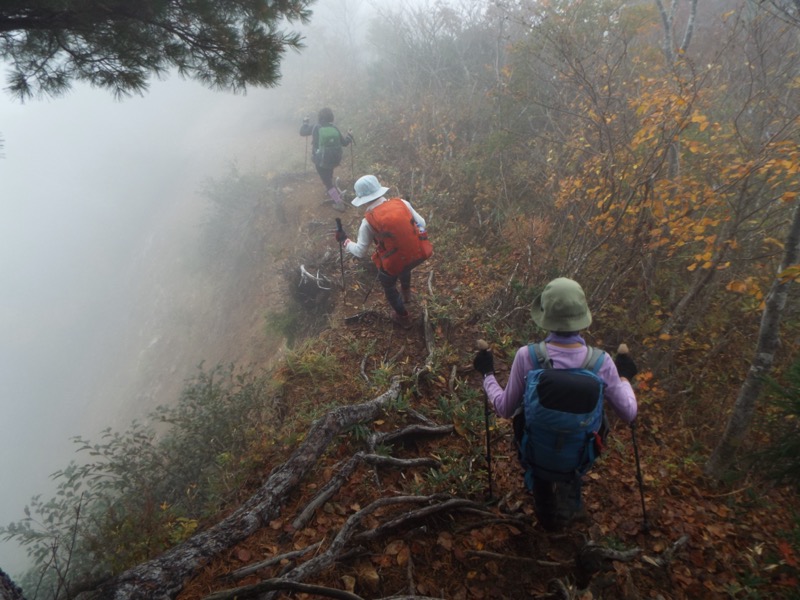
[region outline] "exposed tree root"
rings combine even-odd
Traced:
[[[383,538],[395,530],[405,528],[431,516],[464,508],[475,508],[481,506],[469,500],[441,495],[429,496],[402,496],[381,498],[355,513],[348,518],[325,551],[285,573],[282,577],[266,580],[252,585],[221,591],[206,597],[205,600],[225,600],[235,598],[250,598],[266,592],[288,588],[288,582],[302,582],[326,570],[346,554],[351,543],[360,544]],[[426,505],[387,522],[373,530],[358,532],[361,523],[369,515],[382,508],[400,505]],[[337,598],[356,599],[361,597],[349,593],[331,589],[326,595]],[[324,593],[319,590],[313,593]]]
[[[320,541],[299,550],[290,552],[275,556],[257,563],[246,566],[229,574],[228,577],[232,579],[240,579],[256,572],[260,570],[280,563],[285,560],[293,560],[319,548],[322,544],[324,540]]]
[[[212,558],[242,541],[279,516],[282,507],[288,496],[317,463],[322,454],[333,439],[352,425],[376,419],[400,394],[400,380],[395,379],[388,390],[373,400],[360,404],[337,407],[313,423],[304,441],[284,463],[274,469],[259,490],[232,514],[214,526],[195,535],[156,558],[141,564],[115,577],[94,590],[80,595],[80,600],[142,600],[174,598],[188,579],[194,575]]]
[[[302,592],[343,600],[365,600],[363,597],[347,591],[322,586],[306,584],[281,578],[277,578],[260,582],[251,586],[245,586],[215,593],[204,598],[204,600],[230,600],[251,598],[266,592],[286,590],[298,592]],[[376,600],[441,600],[443,599],[416,595],[393,595],[393,596]]]
[[[519,562],[544,567],[566,567],[574,564],[572,561],[568,562],[559,562],[538,560],[528,557],[517,556],[485,551],[469,551],[466,553],[470,556],[474,556],[493,560],[512,561]]]
[[[408,437],[446,435],[451,433],[455,430],[453,425],[434,425],[412,425],[393,432],[381,433],[377,433],[370,436],[369,446],[370,450],[374,452],[377,446],[381,444],[392,444],[399,440]]]
[[[440,464],[437,460],[428,458],[412,459],[401,459],[359,452],[344,463],[336,474],[312,500],[295,520],[292,525],[296,531],[305,527],[318,509],[338,491],[346,482],[359,465],[363,462],[376,466],[409,467],[423,466],[428,467],[435,467]]]

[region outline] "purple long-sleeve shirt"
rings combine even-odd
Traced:
[[[516,353],[505,389],[502,388],[493,374],[488,375],[484,378],[483,387],[498,416],[510,419],[522,405],[527,373],[533,366],[527,346],[522,346]],[[631,385],[627,380],[620,378],[616,366],[610,356],[606,354],[597,375],[605,382],[604,399],[625,422],[630,423],[636,418],[638,408],[636,398]],[[588,351],[585,342],[579,335],[559,336],[552,333],[546,338],[548,356],[552,359],[554,368],[577,368],[582,366]],[[551,342],[566,344],[582,343],[581,347],[562,347]]]

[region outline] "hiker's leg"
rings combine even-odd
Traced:
[[[406,289],[411,289],[411,277],[412,267],[406,267],[401,273],[399,277],[401,288]]]
[[[394,276],[390,275],[381,269],[378,274],[378,278],[384,290],[387,301],[397,314],[402,315],[408,314],[402,299],[397,287],[398,276]]]
[[[582,495],[582,481],[579,477],[573,480],[566,482],[559,482],[555,484],[555,494],[557,507],[556,512],[557,518],[560,524],[566,524],[580,514],[582,506],[581,493]]]
[[[533,492],[534,498],[535,510],[537,518],[544,529],[549,530],[557,529],[559,526],[557,515],[557,501],[555,493],[555,483],[543,480],[535,476],[533,476],[534,488]]]
[[[411,288],[411,275],[412,267],[406,267],[401,273],[399,277],[402,298],[405,305],[410,304],[413,300],[413,296]]]
[[[315,165],[319,176],[321,180],[325,187],[326,191],[331,189],[335,187],[333,183],[333,169],[325,168]]]

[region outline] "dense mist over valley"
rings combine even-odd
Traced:
[[[47,475],[64,464],[72,451],[68,437],[79,434],[91,436],[107,425],[120,426],[115,417],[135,391],[125,387],[132,367],[120,344],[138,325],[130,317],[146,315],[149,307],[133,304],[145,297],[158,298],[158,292],[148,274],[159,264],[175,264],[189,251],[203,214],[203,199],[197,194],[203,179],[221,174],[229,160],[245,165],[256,156],[248,146],[254,121],[263,124],[268,113],[264,90],[241,97],[212,93],[188,82],[175,79],[155,84],[149,95],[116,104],[102,91],[80,88],[67,98],[18,106],[3,97],[2,112],[14,118],[3,122],[7,159],[0,161],[0,178],[3,182],[2,260],[3,300],[3,421],[2,478],[15,483],[13,495],[5,485],[0,510],[3,523],[17,518],[29,496],[46,488]]]

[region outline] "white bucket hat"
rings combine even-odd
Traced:
[[[382,196],[389,191],[388,187],[381,186],[377,178],[373,175],[365,175],[358,179],[354,185],[354,189],[356,196],[352,201],[352,205],[358,207],[370,202]]]

